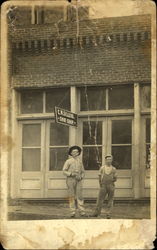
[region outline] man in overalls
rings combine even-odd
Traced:
[[[107,215],[107,219],[110,219],[113,205],[113,201],[115,188],[115,184],[114,184],[117,179],[117,177],[116,168],[112,166],[112,163],[113,159],[112,155],[106,155],[105,158],[105,165],[101,167],[100,166],[99,175],[99,180],[100,188],[98,197],[95,211],[93,215],[91,216],[95,217],[99,216],[101,214],[101,210],[103,205],[104,199],[105,201],[106,196],[108,196],[107,209],[106,208]]]
[[[66,161],[63,167],[63,174],[67,176],[66,183],[68,188],[69,200],[69,205],[71,212],[71,217],[75,217],[76,211],[76,206],[75,199],[77,202],[77,206],[81,216],[85,216],[84,202],[82,192],[82,180],[84,177],[85,173],[83,164],[79,156],[81,153],[81,148],[77,146],[74,146],[69,149],[69,154],[70,158],[67,160]]]

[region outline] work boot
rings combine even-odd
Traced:
[[[74,212],[70,214],[71,219],[72,218],[75,217],[75,212]]]
[[[111,215],[107,214],[106,217],[107,219],[111,219]]]
[[[91,217],[98,217],[100,215],[96,212],[94,212],[94,213],[89,216]]]
[[[86,213],[84,212],[80,212],[80,216],[85,217],[86,217]]]

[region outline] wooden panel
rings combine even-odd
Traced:
[[[150,178],[151,177],[147,176],[145,178],[145,188],[150,188]]]
[[[132,189],[116,189],[115,192],[115,197],[125,198],[126,197],[134,197],[134,194]]]
[[[115,184],[116,188],[132,188],[132,177],[118,177],[117,182]]]
[[[67,188],[66,184],[66,180],[64,179],[56,179],[58,180],[51,178],[49,178],[48,181],[48,189],[58,189],[56,190],[61,189],[66,189]]]
[[[115,197],[133,197],[134,195],[132,189],[116,189],[115,192]],[[83,193],[84,198],[96,198],[98,197],[99,189],[92,189],[94,190],[89,189],[85,189],[84,188]]]
[[[31,190],[40,189],[41,187],[41,180],[37,178],[22,178],[20,181],[20,189]]]
[[[58,189],[54,190],[56,189],[52,190],[48,190],[47,195],[46,199],[47,198],[65,198],[65,200],[68,196],[68,190],[67,189],[61,190],[63,189],[57,190]]]
[[[145,189],[145,197],[150,197],[150,189]]]
[[[99,183],[98,179],[84,179],[83,184],[83,188],[87,188],[92,189],[99,188]]]
[[[20,194],[20,198],[35,198],[33,199],[38,198],[43,198],[43,195],[41,191],[39,190],[21,190]]]

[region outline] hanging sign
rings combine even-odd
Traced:
[[[55,107],[55,117],[56,123],[65,124],[63,125],[73,126],[77,127],[77,114],[58,107]]]

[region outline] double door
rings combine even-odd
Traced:
[[[76,144],[81,146],[83,150],[83,154],[81,156],[84,163],[85,170],[85,178],[83,184],[84,198],[93,198],[97,197],[99,187],[98,180],[98,175],[99,167],[105,163],[105,154],[113,154],[113,165],[117,168],[118,178],[116,185],[116,189],[115,196],[121,198],[130,197],[134,198],[134,186],[138,187],[135,182],[135,174],[137,171],[133,167],[138,165],[134,163],[135,159],[134,158],[135,151],[134,146],[134,139],[136,135],[136,131],[134,131],[134,121],[132,116],[128,117],[109,117],[85,118],[79,118],[77,128],[69,127],[64,125],[56,124],[54,120],[50,119],[30,121],[23,121],[19,122],[19,130],[17,155],[16,166],[14,173],[14,196],[22,198],[63,198],[67,197],[67,189],[65,179],[62,172],[62,169],[64,162],[68,157],[68,149],[70,145]],[[139,178],[145,178],[142,174]],[[140,180],[139,183],[143,183],[143,179]]]

